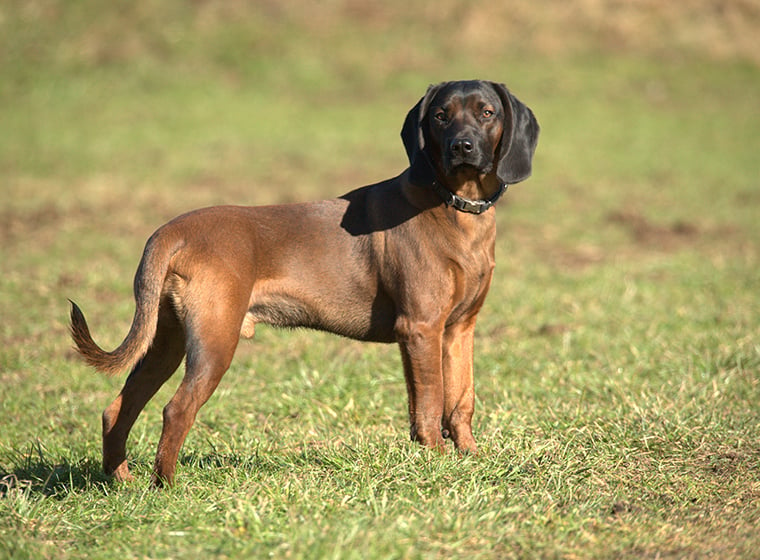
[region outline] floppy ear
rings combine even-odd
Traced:
[[[537,143],[540,128],[531,110],[510,93],[504,85],[491,82],[492,86],[501,99],[505,114],[504,130],[501,142],[500,153],[497,168],[497,176],[504,184],[512,184],[517,183],[529,177],[532,170],[532,159]]]
[[[415,183],[429,183],[433,181],[435,172],[429,159],[425,154],[426,142],[423,122],[426,117],[432,99],[444,84],[430,85],[424,97],[408,112],[401,132],[401,136],[410,164],[410,179]]]

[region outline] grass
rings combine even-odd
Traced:
[[[629,9],[614,19],[581,4],[570,21],[550,2],[494,7],[486,20],[454,1],[433,5],[390,2],[383,8],[338,1],[318,9],[301,3],[141,2],[26,2],[0,11],[0,259],[0,558],[184,558],[188,557],[405,558],[468,556],[475,558],[745,558],[757,555],[760,514],[760,304],[757,145],[760,129],[755,96],[760,80],[752,34],[724,32],[760,21],[750,8],[739,21],[731,16],[744,4],[728,2],[720,15],[691,4],[689,18],[675,18],[671,8]],[[98,341],[111,348],[123,338],[132,315],[131,279],[145,239],[162,222],[193,207],[218,203],[272,203],[332,196],[400,172],[406,163],[398,134],[405,114],[431,81],[478,76],[503,81],[535,111],[543,127],[532,179],[512,189],[500,207],[496,277],[480,319],[476,342],[476,436],[483,452],[477,457],[435,456],[407,441],[404,386],[398,354],[393,346],[360,344],[319,333],[260,329],[254,341],[242,343],[232,367],[191,431],[181,454],[176,487],[160,493],[146,490],[164,407],[179,379],[171,380],[149,405],[133,431],[129,451],[136,482],[118,486],[99,469],[99,415],[124,380],[100,378],[74,357],[67,332],[67,296],[83,305]],[[641,21],[659,21],[673,30],[637,47]]]

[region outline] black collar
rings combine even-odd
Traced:
[[[432,186],[433,190],[440,196],[447,206],[452,206],[457,210],[467,213],[477,214],[481,214],[491,208],[502,195],[507,191],[508,185],[504,183],[494,195],[487,200],[471,200],[460,196],[450,191],[436,181],[433,181]]]

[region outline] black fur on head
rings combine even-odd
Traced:
[[[539,132],[539,126],[535,117],[530,109],[509,92],[503,84],[492,82],[480,82],[481,87],[491,88],[498,96],[502,104],[504,118],[502,138],[497,151],[496,174],[501,182],[507,184],[517,183],[530,176],[532,168],[532,159],[537,143]],[[444,82],[429,87],[426,93],[408,113],[401,131],[402,140],[406,150],[410,165],[410,180],[416,184],[431,184],[435,179],[435,172],[430,157],[426,151],[428,147],[426,141],[428,112],[432,101],[443,88],[455,87],[463,82]]]

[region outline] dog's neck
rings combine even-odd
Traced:
[[[495,174],[479,175],[464,172],[458,173],[452,177],[429,179],[422,181],[412,175],[408,169],[406,184],[414,187],[410,190],[404,189],[408,200],[415,206],[421,209],[439,205],[442,200],[445,205],[465,214],[482,214],[494,205],[502,195],[506,192],[508,185],[500,182]]]
[[[453,170],[453,173],[445,174],[441,168],[433,164],[427,152],[422,150],[425,163],[408,168],[405,173],[410,183],[422,186],[427,185],[437,198],[443,201],[447,207],[452,207],[461,212],[473,214],[481,214],[491,208],[507,190],[508,184],[501,181],[493,170],[487,173],[483,173],[470,166],[461,166]]]

